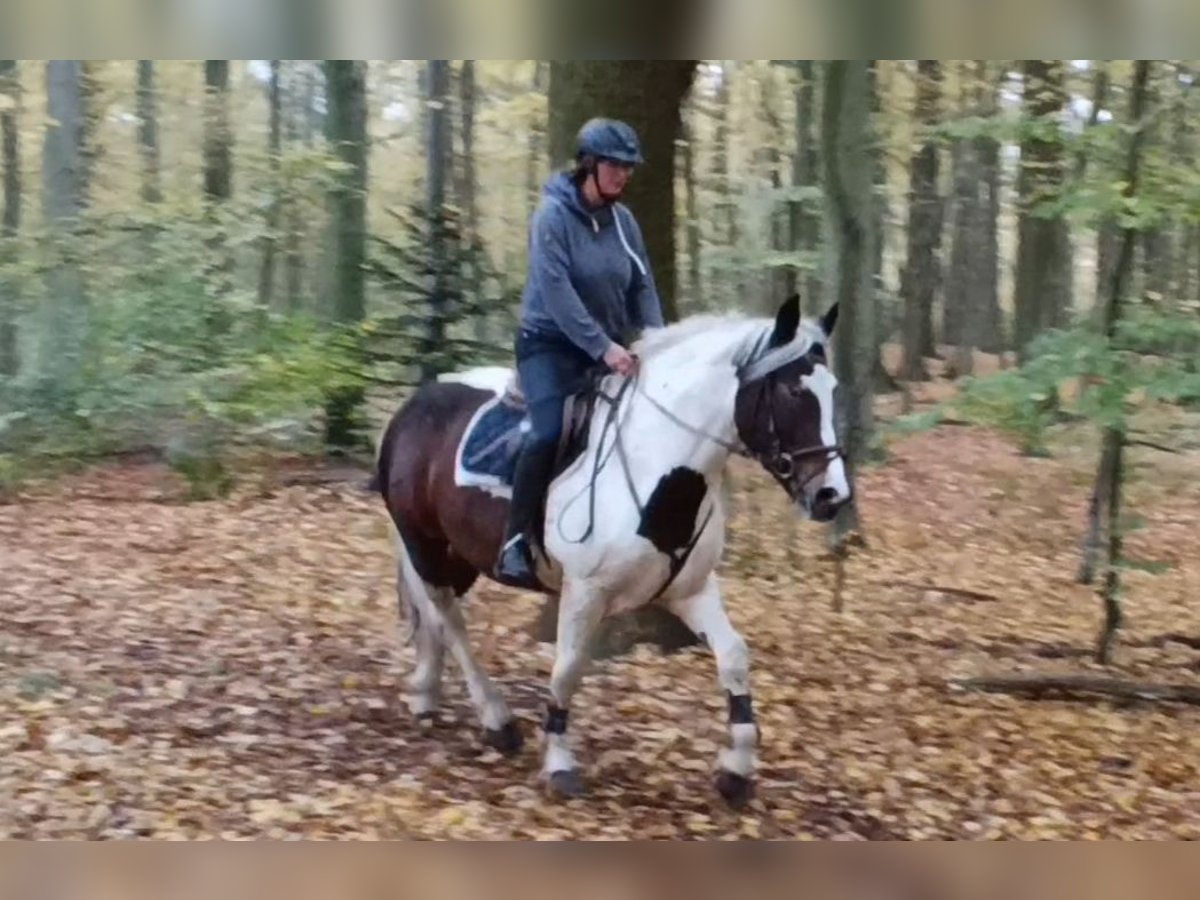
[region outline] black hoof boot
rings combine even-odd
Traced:
[[[548,792],[554,797],[562,799],[570,799],[582,796],[585,791],[584,783],[581,774],[576,770],[559,770],[550,774],[547,785]]]
[[[483,741],[485,745],[497,751],[506,756],[514,756],[523,748],[524,740],[519,724],[515,719],[511,719],[498,729],[485,729]]]
[[[716,788],[727,804],[734,810],[743,810],[754,796],[754,784],[752,780],[744,776],[722,769],[716,776]]]

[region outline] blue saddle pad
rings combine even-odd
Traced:
[[[469,424],[460,443],[456,468],[456,480],[460,485],[487,488],[502,496],[510,496],[516,463],[525,435],[529,428],[526,412],[523,408],[517,408],[498,397],[482,405]]]

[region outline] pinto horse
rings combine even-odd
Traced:
[[[825,353],[837,316],[836,304],[819,321],[801,320],[797,295],[782,304],[774,319],[696,316],[646,334],[633,348],[639,360],[637,375],[602,377],[584,434],[587,445],[552,479],[545,501],[544,530],[538,554],[539,579],[559,600],[555,660],[550,680],[542,773],[552,792],[573,797],[584,787],[568,738],[568,710],[583,673],[589,640],[601,619],[651,603],[664,604],[711,648],[729,704],[730,747],[720,752],[715,785],[726,800],[737,806],[751,795],[758,733],[752,709],[747,644],[728,619],[715,571],[724,543],[723,475],[731,453],[755,458],[781,486],[801,514],[825,522],[851,497],[834,423],[834,378]],[[421,386],[394,415],[381,436],[373,486],[379,490],[398,533],[398,594],[412,621],[416,658],[409,703],[416,716],[433,715],[438,707],[445,649],[461,667],[488,744],[515,754],[524,740],[507,704],[471,650],[460,601],[480,574],[490,577],[506,525],[508,500],[456,479],[456,453],[477,411],[503,389],[488,370],[472,370]]]

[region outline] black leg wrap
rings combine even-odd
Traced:
[[[755,724],[755,720],[750,695],[735,695],[729,693],[729,724],[733,725],[740,724]]]
[[[547,709],[547,713],[544,727],[545,733],[556,734],[563,734],[567,731],[568,715],[568,710],[550,704]]]

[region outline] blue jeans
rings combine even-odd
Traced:
[[[515,352],[520,380],[529,411],[532,429],[531,438],[533,443],[556,446],[562,433],[564,404],[567,397],[579,391],[586,386],[589,371],[602,366],[564,337],[547,335],[521,328],[516,337]]]

